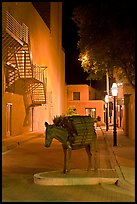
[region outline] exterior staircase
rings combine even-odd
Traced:
[[[26,108],[27,109],[32,106],[38,106],[46,103],[46,73],[45,71],[47,67],[42,67],[37,65],[33,65],[31,55],[29,35],[29,31],[28,27],[24,24],[19,24],[8,11],[3,11],[2,16],[2,62],[4,67],[5,79],[6,80],[5,91],[17,94],[19,94],[23,95],[24,99],[24,103]]]

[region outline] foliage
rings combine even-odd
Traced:
[[[81,62],[81,66],[83,67],[84,71],[89,73],[88,79],[98,80],[102,78],[106,73],[107,70],[110,77],[113,76],[113,71],[117,72],[117,68],[118,69],[122,70],[119,76],[122,80],[122,77],[127,77],[132,86],[136,85],[135,84],[135,53],[134,49],[135,41],[135,26],[134,5],[132,1],[128,2],[111,1],[111,3],[107,0],[102,3],[102,1],[98,2],[91,3],[80,6],[74,9],[72,20],[77,24],[78,30],[79,40],[76,47],[80,50],[79,59]]]
[[[68,125],[69,121],[68,117],[64,116],[65,115],[61,115],[59,116],[55,116],[53,120],[54,125],[58,126],[59,127],[66,128]]]
[[[74,141],[75,136],[77,133],[77,132],[72,122],[71,117],[62,115],[58,116],[55,116],[53,120],[54,125],[58,127],[65,128],[67,129],[68,133],[68,139],[70,142],[71,143],[75,142]]]
[[[77,115],[77,111],[75,106],[73,105],[74,106],[69,106],[67,112],[67,114],[68,116]]]

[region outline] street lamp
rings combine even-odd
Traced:
[[[105,97],[105,101],[106,105],[105,103],[106,111],[106,131],[108,131],[108,108],[109,96],[107,94]]]
[[[113,136],[114,136],[113,140],[114,138],[113,143],[114,141],[113,146],[117,146],[117,137],[116,124],[116,97],[118,92],[117,88],[117,84],[115,83],[113,83],[112,86],[112,94],[114,97],[114,129]]]

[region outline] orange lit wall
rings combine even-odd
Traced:
[[[102,121],[104,121],[104,101],[102,100],[94,100],[94,98],[91,99],[93,100],[89,100],[89,91],[93,92],[92,93],[92,96],[95,96],[96,89],[93,88],[89,89],[91,88],[87,85],[67,85],[67,109],[70,106],[75,106],[79,115],[85,115],[85,108],[96,108],[96,117],[99,116],[100,116]],[[80,92],[80,100],[73,100],[73,92]]]
[[[124,125],[124,130],[125,129],[127,128],[125,126],[128,125],[128,133],[128,137],[134,140],[135,138],[135,89],[131,86],[127,80],[125,80],[124,83],[126,83],[126,87],[123,83],[123,94],[128,94],[130,95],[129,99],[128,108],[128,124],[125,121]],[[126,118],[126,115],[124,112],[125,116]]]
[[[75,106],[77,110],[77,113],[80,115],[85,115],[85,108],[96,108],[96,117],[99,116],[100,116],[102,121],[104,121],[104,111],[103,113],[104,102],[101,100],[92,100],[90,101],[85,102],[79,101],[74,101],[68,102],[68,107],[71,106]]]
[[[62,48],[62,2],[50,2],[51,6],[50,25],[50,31],[49,29],[33,6],[31,2],[2,2],[2,8],[6,10],[10,11],[11,15],[21,24],[23,23],[27,25],[29,29],[30,35],[30,45],[32,60],[33,64],[36,64],[40,66],[48,66],[46,71],[47,75],[47,104],[44,106],[34,107],[33,112],[33,131],[45,130],[44,123],[46,121],[52,124],[52,120],[55,115],[59,115],[65,112],[65,56],[64,52]],[[18,95],[12,94],[3,93],[3,115],[2,119],[4,123],[2,128],[3,130],[3,137],[5,137],[5,125],[6,117],[4,113],[5,107],[7,102],[12,102],[13,110],[15,110],[12,115],[12,136],[17,135],[24,132],[32,131],[32,107],[29,111],[26,116],[25,109],[23,99],[21,95]],[[18,120],[18,125],[16,124]]]
[[[124,96],[125,95],[129,94],[129,101],[127,106],[125,103],[125,101],[124,102],[123,107],[122,105],[123,110],[123,114],[122,127],[123,128],[125,133],[129,138],[134,140],[135,138],[135,89],[132,87],[127,78],[122,78],[121,83],[122,81],[123,85],[124,86],[118,87],[118,98],[124,98],[124,100],[125,100]],[[117,73],[114,73],[114,78],[115,76],[116,81],[119,81]],[[127,113],[128,111],[128,115]]]

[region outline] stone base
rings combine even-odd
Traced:
[[[35,184],[44,185],[50,186],[50,185],[54,186],[63,185],[93,185],[102,183],[113,184],[117,181],[118,181],[118,176],[115,169],[98,169],[97,171],[93,170],[87,171],[88,170],[74,169],[70,171],[70,173],[63,174],[63,172],[61,171],[57,171],[45,172],[34,174],[34,182]]]

